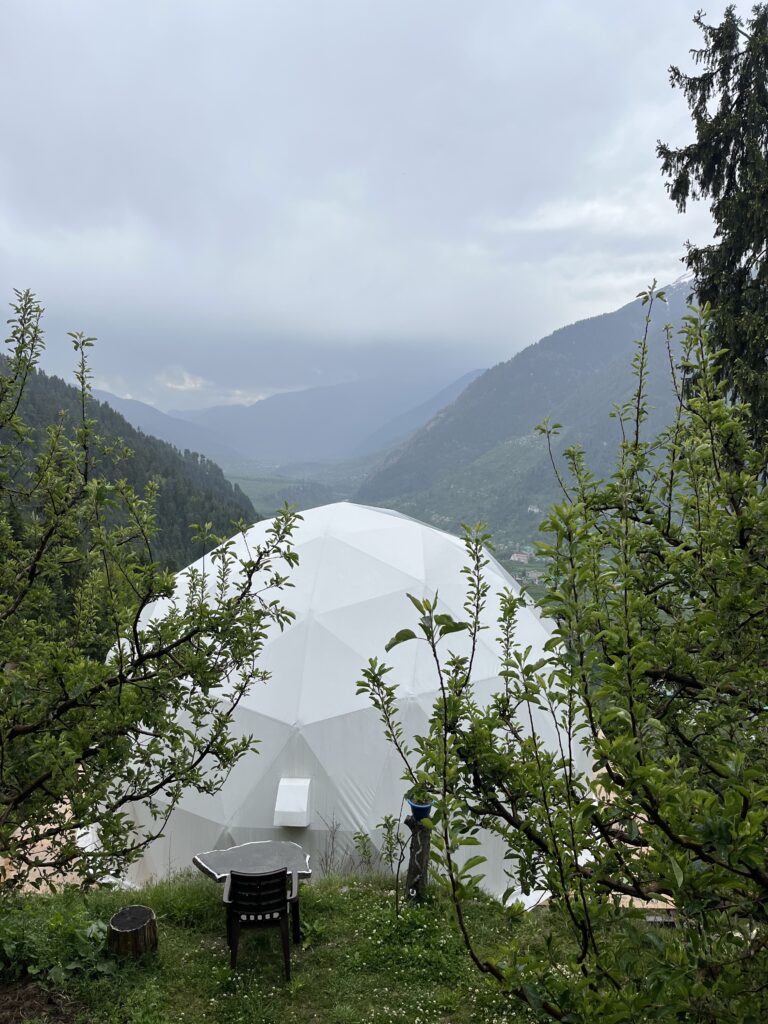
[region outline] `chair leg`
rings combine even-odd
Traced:
[[[293,934],[293,943],[300,943],[300,918],[299,903],[297,898],[291,905],[292,930]]]
[[[290,944],[288,920],[287,915],[282,917],[280,924],[284,959],[286,981],[290,981],[291,977],[290,950]]]
[[[230,937],[229,941],[231,957],[230,958],[230,963],[231,969],[235,970],[237,961],[239,941],[239,922],[235,920],[230,923]]]

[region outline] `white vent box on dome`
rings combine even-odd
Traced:
[[[309,792],[311,780],[306,778],[280,778],[275,806],[273,826],[305,827],[310,823],[309,809]]]

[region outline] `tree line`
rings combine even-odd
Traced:
[[[239,487],[229,482],[218,465],[204,456],[188,450],[182,451],[167,443],[137,430],[108,405],[88,396],[87,411],[103,440],[115,448],[121,441],[125,456],[116,461],[103,456],[93,469],[112,483],[121,477],[142,493],[151,481],[156,485],[154,512],[158,527],[151,545],[150,556],[168,569],[180,569],[204,553],[191,534],[188,524],[210,522],[215,532],[223,534],[242,518],[252,523],[258,518],[250,500]],[[28,454],[43,444],[48,428],[58,421],[71,433],[77,426],[82,398],[77,388],[33,366],[26,380],[18,411],[30,429],[33,442]],[[7,359],[0,354],[0,370],[7,374],[9,367]]]

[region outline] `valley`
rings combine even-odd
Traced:
[[[457,534],[463,523],[485,522],[492,533],[498,556],[506,563],[516,553],[532,552],[545,510],[560,496],[545,439],[535,429],[546,418],[563,425],[552,454],[562,466],[563,453],[572,444],[581,444],[596,475],[608,474],[620,437],[619,423],[611,416],[615,406],[630,399],[635,385],[632,369],[633,345],[643,333],[645,310],[636,299],[611,312],[566,326],[488,370],[472,372],[446,385],[420,377],[407,385],[389,378],[279,395],[252,405],[205,409],[181,419],[143,405],[101,394],[137,427],[181,447],[200,447],[250,499],[259,516],[269,516],[287,502],[302,510],[342,499],[394,509]],[[671,420],[675,400],[663,327],[668,322],[679,326],[689,297],[690,284],[680,282],[666,289],[667,304],[657,303],[648,337],[648,432],[655,433]]]

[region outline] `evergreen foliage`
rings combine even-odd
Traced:
[[[707,25],[701,11],[693,19],[704,35],[704,46],[692,53],[701,73],[689,75],[674,66],[670,69],[671,84],[682,91],[690,109],[696,135],[694,142],[676,149],[659,142],[658,151],[671,197],[682,212],[690,199],[708,198],[715,225],[715,243],[703,246],[688,245],[686,264],[694,274],[699,301],[710,304],[717,337],[725,350],[720,369],[732,392],[751,405],[751,430],[764,437],[768,420],[768,123],[768,4],[755,4],[747,21],[737,16],[734,5],[729,5],[719,26]]]
[[[216,533],[231,533],[234,524],[244,518],[251,524],[257,517],[251,502],[240,488],[229,483],[216,463],[192,451],[180,451],[169,444],[135,429],[108,405],[88,397],[87,414],[97,424],[99,435],[113,446],[121,442],[131,450],[131,459],[122,459],[117,467],[107,459],[100,462],[99,471],[113,484],[120,474],[136,491],[143,492],[151,481],[157,485],[154,506],[158,528],[151,545],[151,557],[167,568],[179,569],[204,554],[201,546],[194,541],[189,524],[210,522]],[[33,443],[30,454],[43,444],[47,429],[56,422],[71,435],[80,417],[80,395],[78,389],[33,367],[29,373],[19,411],[32,432]],[[7,361],[0,355],[0,372],[7,372]]]
[[[451,656],[449,634],[460,628],[476,636],[487,589],[483,576],[485,534],[477,528],[468,535],[466,623],[453,622],[434,602],[418,602],[418,632],[436,660],[441,686],[428,731],[409,752],[396,718],[387,666],[373,658],[361,684],[381,713],[385,729],[406,758],[406,778],[421,777],[438,794],[432,845],[454,904],[455,919],[479,968],[532,1010],[535,1018],[594,1024],[654,1021],[743,1024],[768,1020],[768,742],[768,691],[766,687],[768,591],[768,451],[749,440],[747,407],[727,402],[707,309],[686,319],[680,371],[674,375],[679,407],[673,424],[656,438],[646,436],[647,337],[637,345],[635,397],[616,411],[624,435],[613,476],[604,482],[591,475],[580,448],[568,449],[562,501],[548,513],[548,588],[540,609],[555,626],[548,656],[536,664],[512,642],[519,598],[505,594],[499,635],[503,689],[484,707],[473,694],[472,658]],[[482,826],[498,836],[506,846],[515,889],[548,891],[572,942],[532,956],[513,942],[490,957],[477,954],[464,911],[479,882],[476,831]],[[535,730],[530,705],[548,708],[558,725],[559,749],[552,750]],[[676,928],[647,924],[643,907],[651,899],[674,908]],[[592,776],[578,773],[575,752],[583,745],[595,767]],[[413,641],[418,633],[406,628],[390,644]],[[543,426],[548,441],[557,427]]]
[[[122,445],[102,437],[89,413],[90,375],[86,356],[92,339],[71,334],[77,360],[78,401],[75,415],[32,426],[25,419],[28,389],[43,347],[40,306],[29,292],[17,293],[5,371],[0,384],[0,890],[73,872],[90,881],[120,870],[155,836],[186,786],[214,793],[234,763],[254,746],[251,737],[233,738],[230,729],[233,711],[251,686],[266,677],[256,661],[268,628],[281,628],[291,616],[278,599],[286,578],[279,570],[296,562],[289,538],[296,517],[287,513],[277,518],[264,545],[241,564],[227,541],[178,581],[151,561],[155,524],[152,485],[142,498],[121,473],[131,463]],[[128,806],[137,800],[148,804],[155,825],[144,833],[133,828]],[[199,528],[199,542],[207,551],[217,542],[208,523]],[[96,843],[82,841],[89,828]]]

